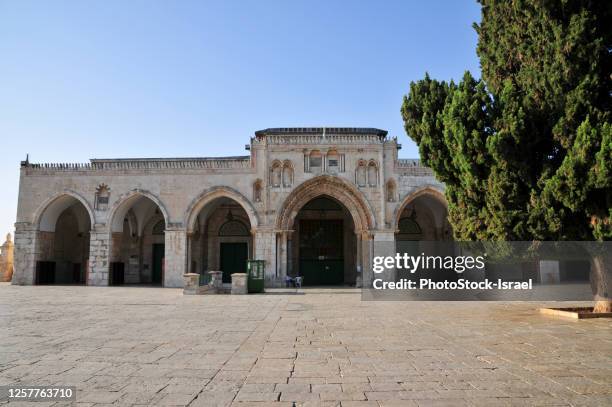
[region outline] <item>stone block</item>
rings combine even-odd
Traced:
[[[232,277],[232,281],[231,294],[248,294],[247,283],[247,273],[235,273],[231,275]]]
[[[196,273],[188,273],[183,275],[184,283],[183,295],[194,295],[198,293],[200,275]]]

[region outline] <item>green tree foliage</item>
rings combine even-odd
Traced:
[[[612,3],[603,1],[571,0],[514,0],[510,1],[482,0],[482,17],[480,25],[474,25],[479,37],[477,50],[482,70],[482,79],[475,79],[468,71],[458,84],[435,80],[426,75],[424,79],[412,83],[401,110],[407,133],[417,144],[424,161],[446,185],[450,220],[457,240],[612,240],[612,125],[611,121],[612,79]]]

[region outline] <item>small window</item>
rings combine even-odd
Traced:
[[[219,236],[251,236],[248,227],[243,223],[237,220],[229,220],[220,227],[219,232]]]
[[[320,156],[312,156],[311,154],[310,159],[310,167],[321,167],[322,163],[322,157]]]
[[[329,159],[329,166],[332,167],[338,167],[338,160],[336,159]]]

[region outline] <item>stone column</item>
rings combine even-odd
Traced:
[[[370,267],[374,257],[381,256],[388,256],[395,257],[396,253],[395,242],[395,235],[394,231],[389,230],[379,231],[374,232],[373,239],[371,242],[372,246],[372,252],[369,261]],[[387,270],[381,274],[377,274],[374,278],[381,278],[387,281],[394,281],[396,276],[396,268],[387,269]],[[369,285],[372,282],[368,282]]]
[[[288,231],[282,231],[277,234],[278,243],[277,245],[279,266],[278,267],[277,283],[284,282],[285,278],[287,274],[289,260],[288,255]]]
[[[292,230],[287,232],[287,245],[286,243],[287,251],[287,262],[286,275],[293,275],[293,241],[294,231]]]
[[[183,276],[187,271],[186,265],[187,263],[187,234],[185,228],[173,227],[165,229],[165,239],[164,270],[164,287],[171,287],[182,288],[184,283]]]
[[[266,286],[270,286],[276,284],[276,276],[277,271],[276,268],[276,234],[273,229],[260,227],[254,232],[255,250],[254,260],[265,260],[265,274]]]
[[[29,223],[23,222],[19,222],[15,224],[14,255],[14,271],[12,280],[12,284],[21,285],[31,285],[35,284],[35,277],[37,254],[37,232],[34,226]]]
[[[358,289],[363,286],[363,277],[364,273],[363,266],[363,257],[362,252],[363,254],[362,239],[362,233],[359,232],[355,233],[356,237],[356,245],[355,262],[356,274],[355,285]]]
[[[107,286],[109,283],[110,261],[111,237],[110,231],[104,224],[96,224],[90,232],[90,249],[88,267],[87,285],[98,286]]]

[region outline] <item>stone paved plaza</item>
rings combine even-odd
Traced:
[[[0,383],[77,385],[77,405],[292,406],[336,406],[587,405],[612,406],[612,325],[609,319],[577,321],[540,316],[534,303],[487,303],[361,302],[358,289],[306,290],[300,294],[273,292],[266,295],[236,296],[183,296],[179,289],[39,286],[11,286],[4,283],[0,286]]]

